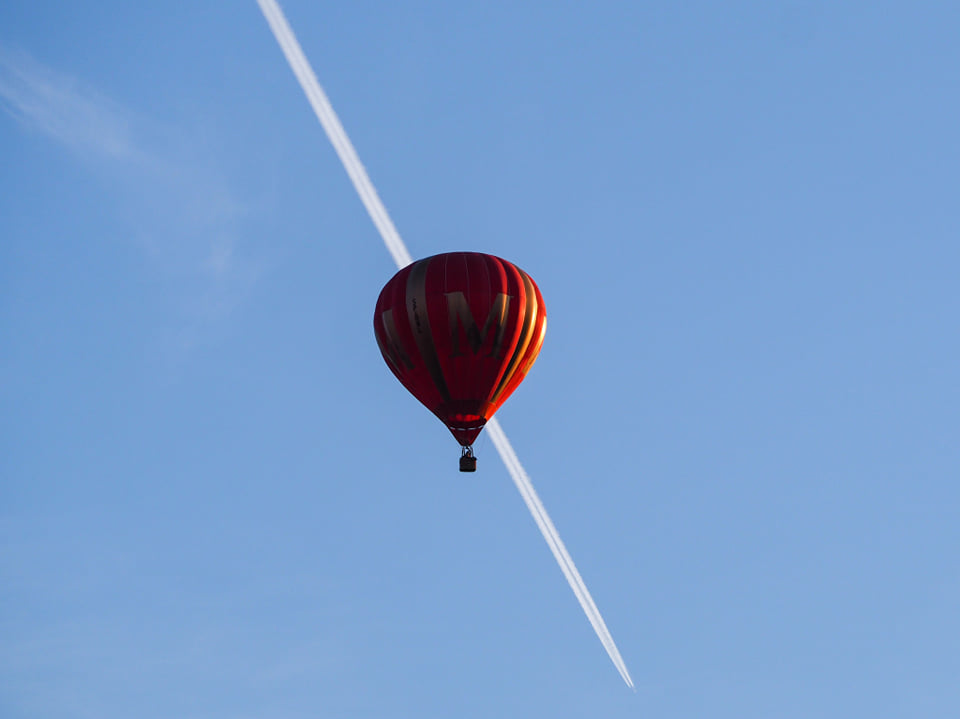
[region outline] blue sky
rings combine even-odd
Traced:
[[[351,3],[334,7],[288,0],[283,8],[413,256],[470,249],[507,257],[537,279],[551,320],[538,364],[498,416],[588,584],[638,687],[623,687],[488,440],[480,437],[477,475],[456,472],[457,446],[444,428],[397,384],[379,356],[370,326],[376,295],[395,269],[254,2],[148,8],[114,1],[85,5],[12,1],[0,6],[0,707],[3,717],[738,717],[956,716],[960,711],[960,559],[959,213],[960,123],[960,9],[953,3]]]

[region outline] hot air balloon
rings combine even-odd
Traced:
[[[432,256],[403,267],[382,289],[374,313],[374,332],[384,360],[403,386],[442,421],[461,445],[460,471],[475,471],[477,462],[471,446],[483,427],[526,376],[541,349],[546,329],[546,313],[541,293],[530,276],[511,263],[493,255],[470,252],[451,252]]]

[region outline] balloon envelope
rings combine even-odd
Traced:
[[[461,445],[470,446],[484,425],[523,380],[541,349],[546,329],[546,315],[541,293],[531,277],[511,263],[492,255],[468,252],[444,253],[420,260],[400,270],[384,287],[379,296],[374,317],[374,332],[384,359],[399,381],[447,426]]]

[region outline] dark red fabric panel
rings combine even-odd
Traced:
[[[425,365],[408,318],[407,305],[407,281],[416,263],[401,269],[382,290],[375,311],[374,324],[375,334],[382,353],[390,368],[405,387],[431,410],[440,405],[444,399],[425,370]]]

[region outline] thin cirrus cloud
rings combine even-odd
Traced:
[[[89,87],[85,87],[75,78],[56,72],[23,53],[0,51],[0,100],[4,109],[28,130],[45,135],[76,152],[128,162],[141,159],[132,139],[128,114],[121,106]]]
[[[121,199],[115,210],[128,222],[132,241],[139,245],[163,275],[180,286],[178,302],[184,303],[184,326],[176,332],[178,345],[195,345],[202,327],[229,314],[239,304],[259,275],[259,267],[241,248],[240,224],[248,208],[238,199],[202,139],[186,129],[164,125],[138,113],[76,77],[51,68],[26,53],[0,48],[0,107],[28,135],[48,138],[73,154],[88,169],[102,179]]]

